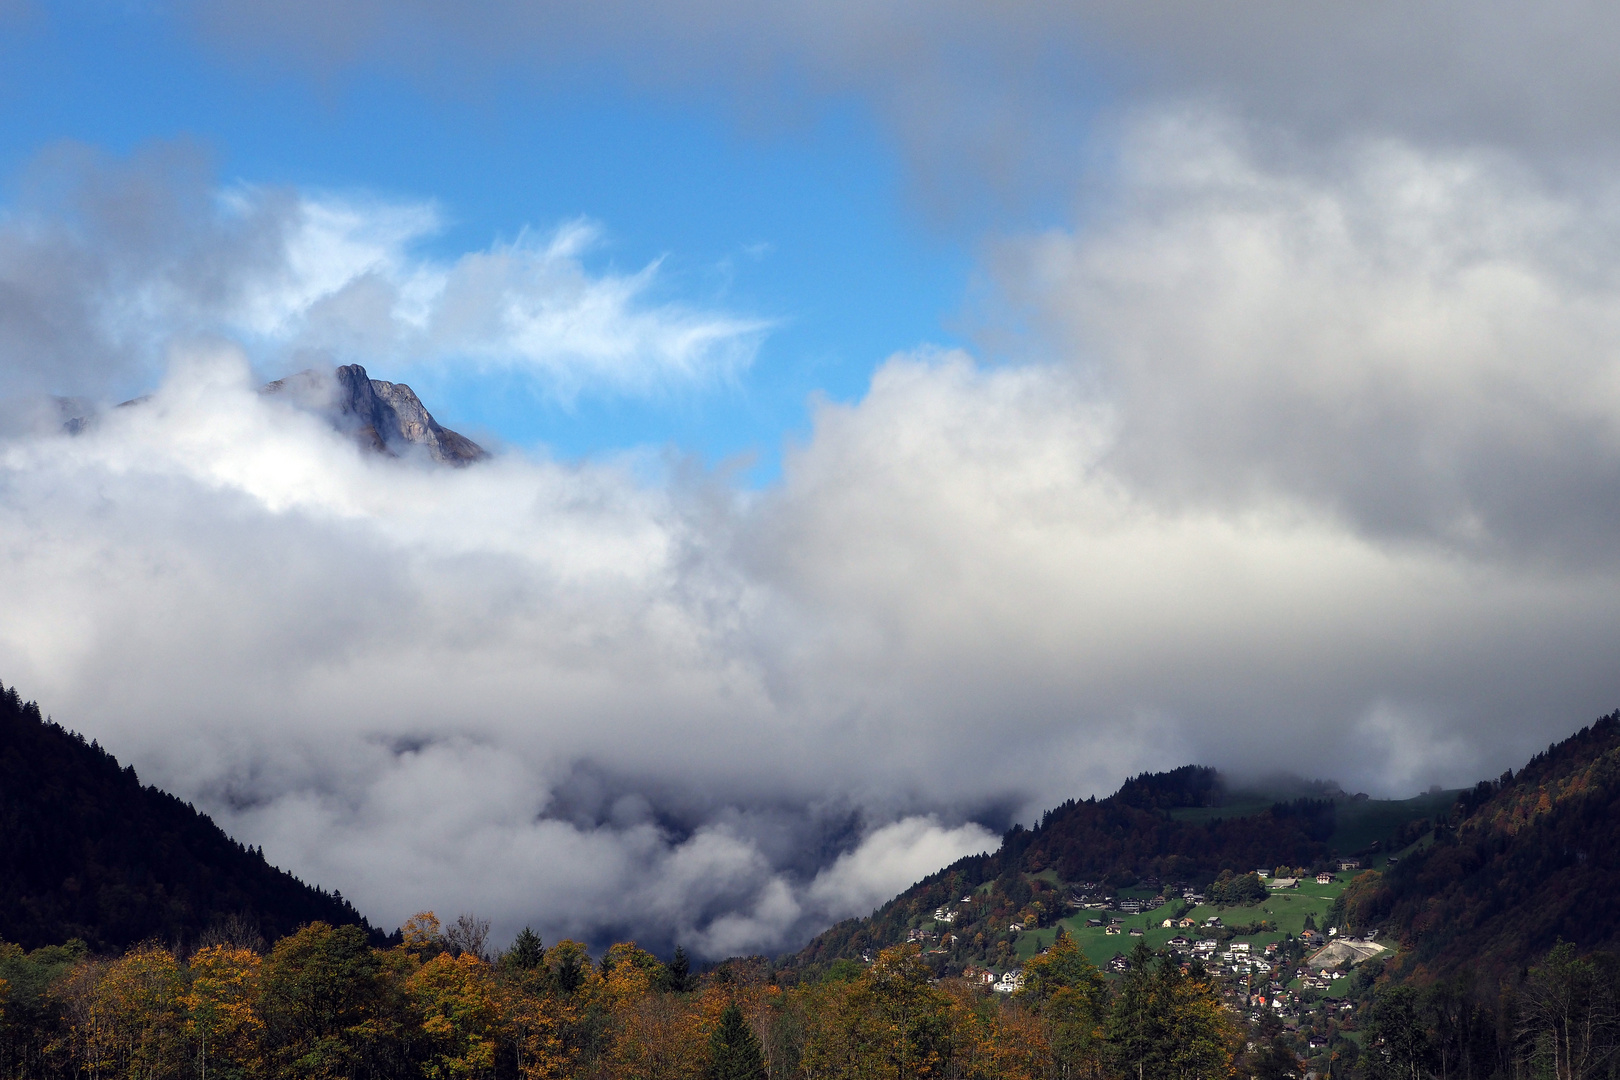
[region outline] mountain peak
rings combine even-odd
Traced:
[[[262,394],[283,396],[304,407],[326,413],[338,428],[352,435],[364,448],[396,457],[414,447],[422,447],[434,461],[460,467],[488,457],[488,453],[472,440],[438,424],[408,385],[370,378],[362,365],[343,365],[330,372],[308,369],[270,383],[261,389]]]

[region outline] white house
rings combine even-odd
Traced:
[[[1020,970],[1005,972],[993,986],[994,991],[1000,993],[1012,993],[1021,989],[1025,978]]]

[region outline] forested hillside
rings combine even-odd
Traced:
[[[1620,713],[1614,713],[1536,756],[1520,771],[1482,782],[1458,799],[1455,810],[1390,871],[1363,889],[1364,922],[1384,922],[1405,944],[1400,971],[1421,981],[1448,976],[1464,966],[1498,972],[1521,968],[1561,939],[1588,950],[1620,945]]]
[[[919,882],[868,918],[846,920],[816,938],[790,962],[808,968],[843,958],[857,958],[906,938],[923,925],[942,942],[932,953],[946,968],[975,964],[1004,964],[1014,959],[1016,934],[1051,925],[1071,913],[1083,897],[1098,899],[1135,888],[1151,908],[1180,900],[1182,889],[1203,889],[1221,876],[1284,865],[1314,871],[1332,864],[1338,805],[1332,798],[1299,798],[1223,815],[1217,805],[1224,793],[1216,770],[1189,765],[1171,772],[1133,777],[1108,799],[1071,800],[1045,814],[1036,827],[1009,829],[996,853],[965,858]],[[1208,810],[1206,819],[1186,820],[1175,815],[1180,810]],[[949,906],[949,926],[935,926],[934,911]]]
[[[365,921],[341,896],[313,888],[268,864],[261,853],[236,843],[203,814],[173,796],[140,783],[134,771],[97,746],[43,718],[37,704],[24,701],[15,688],[0,689],[0,939],[33,947],[80,939],[96,951],[117,950],[150,938],[191,943],[210,931],[273,940],[312,920],[366,927]]]

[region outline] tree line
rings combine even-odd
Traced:
[[[1421,988],[1410,983],[1388,986],[1370,1000],[1360,1048],[1346,1042],[1339,1071],[1371,1080],[1606,1080],[1620,1072],[1620,958],[1602,951],[1582,956],[1571,943],[1560,942],[1539,962],[1507,980],[1487,981],[1471,968]]]
[[[1292,1031],[1269,1009],[1253,1024],[1202,967],[1138,946],[1123,977],[1106,980],[1066,935],[1025,965],[1017,994],[991,994],[982,982],[936,978],[916,945],[884,949],[869,966],[844,961],[820,981],[782,985],[760,964],[733,961],[696,977],[682,952],[666,963],[628,942],[612,946],[599,961],[573,940],[546,946],[528,930],[498,957],[484,951],[487,924],[465,919],[446,929],[424,912],[404,926],[402,943],[379,949],[356,927],[311,923],[264,950],[240,941],[215,941],[185,955],[149,942],[115,957],[94,957],[79,942],[33,950],[0,943],[0,1075],[8,1077],[167,1080],[330,1078],[520,1080],[909,1080],[1302,1080],[1308,1068],[1347,1080],[1612,1080],[1620,1069],[1620,959],[1562,943],[1514,980],[1486,984],[1465,974],[1424,987],[1386,982],[1375,963],[1356,970],[1363,1001],[1339,1022]],[[1320,1038],[1329,1051],[1301,1057]]]
[[[575,941],[545,945],[527,930],[499,956],[486,955],[477,923],[442,928],[430,912],[411,919],[398,946],[375,948],[359,928],[312,922],[265,950],[219,941],[183,956],[153,943],[138,946],[115,958],[91,956],[78,944],[25,951],[0,945],[0,1075],[22,1078],[181,1080],[312,1078],[758,1080],[784,1078],[1074,1078],[1084,1080],[1222,1080],[1233,1075],[1245,1043],[1239,1026],[1204,973],[1139,950],[1132,972],[1110,984],[1066,936],[1025,966],[1025,987],[1014,995],[991,993],[982,982],[936,978],[915,945],[885,949],[868,965],[845,964],[818,982],[783,985],[764,976],[763,966],[731,962],[697,977],[680,951],[668,964],[630,943],[616,944],[597,962]]]

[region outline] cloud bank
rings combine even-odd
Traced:
[[[1272,130],[1280,155],[1366,135],[1387,135],[1436,149],[1489,146],[1524,154],[1567,179],[1613,161],[1620,122],[1620,77],[1610,59],[1620,46],[1620,17],[1604,6],[1565,0],[1529,7],[1497,0],[1304,5],[1277,0],[1218,6],[1187,0],[1013,0],[996,4],[883,0],[860,4],[632,1],[579,6],[496,0],[471,7],[434,0],[372,0],[182,3],[175,7],[220,54],[255,68],[298,69],[332,80],[385,71],[455,95],[502,76],[574,86],[598,80],[720,103],[746,125],[797,123],[825,102],[856,101],[869,108],[911,159],[922,192],[979,220],[986,196],[1062,192],[1084,167],[1111,156],[1114,127],[1172,103],[1212,103]]]
[[[989,831],[1069,797],[1109,791],[1127,772],[1204,760],[1239,772],[1291,768],[1390,795],[1493,773],[1616,704],[1611,644],[1620,628],[1620,565],[1603,538],[1616,501],[1620,226],[1602,194],[1571,195],[1486,152],[1438,152],[1389,138],[1345,145],[1332,162],[1279,167],[1221,116],[1170,110],[1133,126],[1099,226],[1006,239],[991,265],[1007,302],[1035,323],[1036,356],[1015,366],[923,350],[884,361],[859,402],[822,404],[775,486],[752,492],[682,468],[654,483],[632,462],[566,463],[512,451],[466,471],[371,458],[303,412],[256,394],[252,362],[339,340],[333,325],[429,361],[466,350],[489,320],[452,318],[457,274],[483,299],[516,288],[498,252],[433,264],[409,257],[409,241],[432,220],[419,206],[355,216],[350,202],[155,182],[149,198],[120,180],[116,213],[93,200],[9,217],[0,235],[13,318],[7,368],[14,387],[123,378],[161,356],[165,374],[149,402],[108,412],[82,435],[13,425],[0,448],[0,557],[8,568],[0,647],[4,676],[287,867],[342,891],[385,926],[424,906],[486,912],[499,930],[684,944],[705,956],[782,948],[835,918],[861,913],[930,869],[995,843]],[[579,271],[565,237],[512,256],[530,310],[564,309],[608,280]],[[599,340],[636,342],[681,320],[626,302],[601,308]],[[528,364],[521,334],[493,351]],[[24,274],[79,259],[94,272]]]

